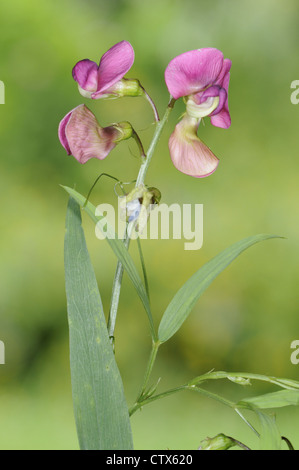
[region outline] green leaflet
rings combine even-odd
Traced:
[[[101,300],[96,279],[87,248],[81,222],[80,207],[74,199],[70,198],[67,210],[65,244],[65,272],[70,342],[70,357],[74,411],[80,448],[86,450],[104,450],[133,449],[132,437],[127,405],[125,399],[121,377],[117,366],[109,339]]]
[[[258,432],[260,450],[281,450],[282,439],[276,423],[275,414],[268,414],[263,411],[252,404],[248,402],[246,405],[247,409],[255,413],[259,419],[261,426],[261,430],[259,434]]]
[[[281,445],[282,443],[281,436],[278,429],[274,415],[272,416],[267,415],[267,414],[257,410],[256,412],[259,417],[261,423],[260,444],[260,450],[281,450]]]
[[[239,255],[245,250],[258,242],[272,238],[281,238],[274,235],[261,234],[241,240],[223,251],[218,255],[199,269],[179,290],[175,295],[165,311],[159,326],[158,337],[161,342],[169,340],[179,329],[195,305],[200,296],[218,275]]]
[[[205,374],[197,377],[193,379],[189,382],[189,385],[198,384],[207,380],[211,380],[228,379],[238,384],[243,385],[249,385],[251,380],[255,380],[260,381],[267,382],[285,389],[295,390],[299,390],[299,382],[294,380],[282,378],[277,378],[272,376],[268,376],[264,375],[245,372],[234,372],[216,371],[212,371]]]
[[[246,409],[254,411],[259,417],[262,427],[260,438],[260,446],[262,450],[280,450],[281,448],[282,439],[275,421],[275,416],[266,414],[263,410],[267,409],[278,408],[289,406],[299,406],[299,390],[289,389],[285,389],[279,391],[243,399],[236,404],[237,408]]]
[[[258,408],[263,409],[278,408],[288,406],[299,406],[299,390],[280,390],[280,391],[269,393],[254,397],[251,397],[246,399],[242,399],[237,405],[239,407],[247,407],[248,404]]]
[[[147,314],[150,325],[152,337],[155,338],[156,334],[154,328],[150,305],[148,297],[145,288],[133,261],[128,251],[121,240],[117,236],[108,223],[107,219],[102,215],[95,216],[96,207],[89,202],[84,208],[85,211],[103,232],[107,234],[105,239],[108,243],[118,259],[122,264],[133,284],[137,293],[141,300]],[[62,186],[77,203],[83,208],[86,198],[74,190],[66,186]]]

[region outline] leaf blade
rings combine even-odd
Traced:
[[[299,406],[299,390],[290,390],[286,389],[253,397],[246,398],[241,400],[237,405],[238,407],[242,406],[245,407],[249,405],[260,409],[264,409],[279,408],[289,406]]]
[[[81,223],[80,207],[71,197],[67,208],[65,244],[65,270],[70,342],[70,356],[73,398],[75,417],[80,448],[90,450],[133,449],[133,444],[129,416],[121,378],[109,339],[101,300],[94,272],[89,256]]]
[[[245,379],[245,381],[255,380],[260,381],[266,382],[281,387],[282,389],[299,390],[299,382],[291,379],[281,378],[270,376],[264,375],[245,372],[238,372],[216,371],[213,370],[207,373],[197,377],[193,379],[189,382],[190,385],[199,383],[207,380],[232,379],[232,378],[241,379]]]
[[[223,251],[203,266],[179,289],[166,309],[160,323],[158,333],[158,337],[161,342],[165,342],[175,334],[186,319],[194,306],[201,295],[217,276],[238,256],[249,247],[261,241],[273,238],[282,238],[275,235],[260,234],[255,236],[249,237],[238,242]]]
[[[263,412],[256,410],[256,412],[259,418],[261,423],[260,446],[260,450],[281,450],[281,437],[276,423],[275,416],[270,416]]]
[[[89,202],[84,206],[86,198],[73,189],[65,186],[62,186],[71,197],[78,203],[100,229],[107,235],[105,238],[114,253],[122,264],[134,286],[147,314],[151,330],[152,338],[155,339],[156,335],[154,326],[149,299],[142,281],[137,270],[133,260],[128,251],[123,244],[122,240],[118,239],[117,234],[113,231],[105,217],[100,214],[96,215],[96,209],[94,205]]]

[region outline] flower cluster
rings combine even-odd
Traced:
[[[142,96],[142,88],[137,80],[125,80],[124,76],[134,63],[134,51],[130,43],[126,41],[121,41],[108,50],[101,58],[99,65],[88,59],[81,60],[74,67],[72,73],[74,79],[78,84],[80,94],[88,98],[95,99],[128,96]],[[58,133],[60,141],[69,155],[73,155],[82,165],[92,158],[103,160],[119,142],[135,135],[133,129],[129,122],[122,122],[102,128],[94,115],[83,103],[71,111],[60,121]]]
[[[222,52],[213,48],[204,48],[184,53],[174,58],[168,65],[165,71],[165,81],[172,99],[176,100],[182,97],[186,105],[186,110],[169,139],[169,150],[172,161],[176,168],[183,173],[195,177],[206,177],[213,173],[217,168],[219,160],[207,146],[197,136],[198,127],[202,118],[209,116],[212,125],[227,129],[231,123],[228,105],[228,90],[230,75],[231,61],[224,58]],[[138,80],[123,78],[134,64],[134,49],[128,41],[121,41],[109,49],[102,57],[99,64],[88,59],[81,60],[74,67],[72,73],[74,79],[78,84],[78,88],[81,95],[95,100],[103,98],[117,98],[125,96],[144,96],[151,102],[149,97]],[[132,137],[136,138],[136,133],[129,122],[123,122],[104,127],[100,126],[95,116],[83,103],[71,111],[61,120],[59,127],[59,140],[69,155],[73,155],[81,164],[85,163],[91,158],[104,159],[119,142]],[[158,115],[153,104],[156,120]]]

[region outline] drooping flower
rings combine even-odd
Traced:
[[[126,41],[121,41],[109,49],[101,58],[99,64],[88,59],[80,60],[74,67],[72,73],[74,79],[78,84],[79,91],[84,97],[96,99],[109,97],[136,96],[143,94],[143,90],[140,86],[138,80],[130,80],[124,79],[125,74],[130,70],[134,62],[134,50],[131,44]]]
[[[72,155],[82,164],[86,163],[89,159],[94,158],[102,160],[107,157],[111,150],[115,147],[117,143],[132,136],[133,131],[131,125],[127,122],[115,124],[107,127],[102,128],[94,115],[85,105],[81,104],[68,113],[62,120],[59,125],[58,134],[61,143],[66,150],[68,155]]]
[[[176,126],[174,131],[170,137],[169,142],[169,149],[171,158],[174,165],[178,170],[187,175],[200,178],[211,175],[217,168],[219,161],[217,157],[213,153],[197,136],[197,130],[199,125],[200,119],[191,117],[186,114],[180,122]]]
[[[166,84],[171,95],[176,99],[184,97],[186,104],[186,110],[188,115],[195,118],[201,118],[205,116],[210,116],[212,124],[217,127],[228,128],[231,123],[230,115],[228,105],[228,89],[230,76],[231,60],[223,58],[222,52],[214,48],[204,48],[184,53],[174,58],[168,65],[165,71],[165,78]]]
[[[228,91],[230,75],[231,61],[223,58],[222,52],[214,48],[204,48],[184,53],[174,58],[168,65],[165,71],[165,81],[171,96],[176,100],[182,97],[186,105],[186,110],[181,121],[177,125],[169,140],[169,149],[171,158],[177,169],[188,175],[196,177],[203,177],[211,175],[217,168],[219,161],[210,149],[197,137],[197,131],[202,118],[209,116],[211,120],[212,125],[226,129],[232,125],[228,105]]]

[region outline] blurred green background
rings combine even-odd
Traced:
[[[229,245],[242,238],[259,233],[270,233],[286,236],[287,240],[271,240],[251,248],[220,276],[206,292],[181,330],[160,351],[153,380],[161,376],[160,391],[212,369],[252,372],[299,379],[299,367],[290,363],[290,343],[299,337],[298,295],[298,178],[299,174],[298,143],[299,107],[290,103],[290,83],[299,78],[298,48],[299,40],[299,8],[297,0],[153,0],[149,2],[134,0],[32,0],[28,2],[13,0],[0,2],[0,78],[5,84],[5,105],[0,105],[1,183],[2,203],[1,229],[0,338],[6,347],[6,364],[0,366],[0,449],[74,449],[78,448],[72,408],[63,259],[64,225],[67,197],[59,185],[75,186],[79,192],[86,194],[98,173],[107,172],[125,181],[136,178],[139,163],[134,143],[122,143],[103,161],[92,160],[83,166],[65,153],[57,138],[57,124],[68,111],[84,101],[95,113],[102,125],[129,119],[147,146],[153,132],[151,108],[140,98],[91,102],[80,96],[71,75],[72,66],[79,60],[87,58],[97,61],[106,50],[122,39],[130,41],[135,50],[135,62],[127,77],[139,78],[163,114],[169,96],[164,81],[164,69],[173,57],[188,50],[204,47],[216,47],[232,60],[229,102],[233,125],[228,131],[213,127],[207,119],[199,134],[221,160],[216,173],[205,179],[194,179],[177,172],[169,158],[167,140],[183,109],[183,103],[177,103],[153,159],[146,182],[161,189],[164,203],[204,203],[204,245],[200,251],[184,251],[184,240],[143,242],[156,323],[178,287],[205,262]],[[200,396],[182,394],[147,407],[132,418],[135,447],[139,449],[196,449],[203,438],[224,432],[253,446],[258,446],[255,436],[233,412]],[[150,347],[150,339],[146,316],[129,280],[125,276],[116,333],[116,355],[123,379],[128,402],[132,403],[140,385]],[[116,262],[105,242],[96,239],[92,222],[84,216],[84,226],[105,309],[108,313],[113,276]],[[298,409],[290,408],[277,412],[279,429],[299,448]],[[231,398],[273,390],[255,386],[245,390],[233,384],[218,383],[211,388]],[[111,180],[102,180],[92,195],[93,203],[116,202]],[[132,243],[131,254],[138,260],[136,246]]]

